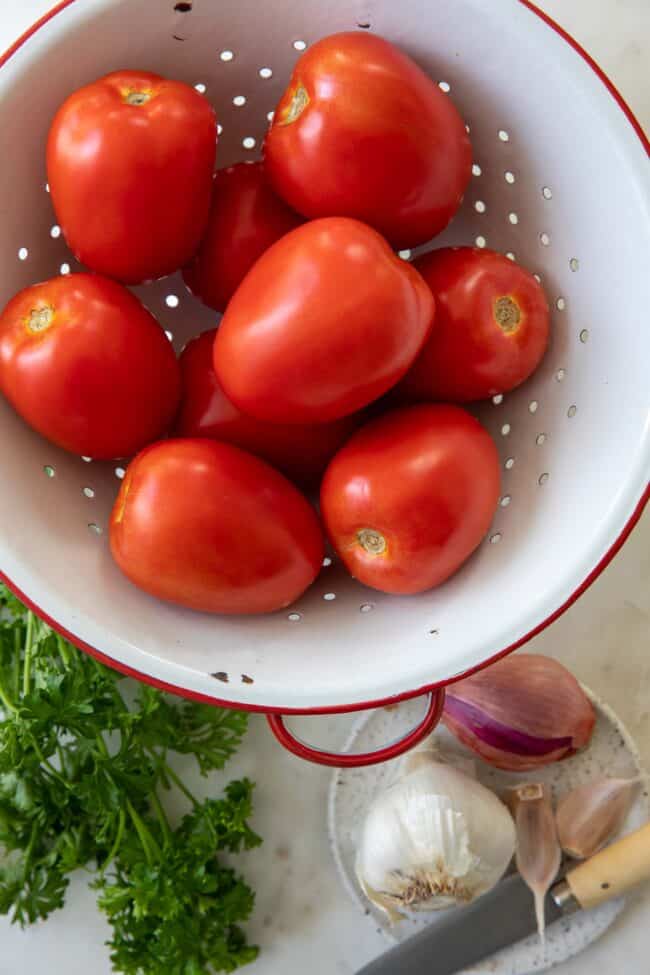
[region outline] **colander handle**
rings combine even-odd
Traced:
[[[376,751],[356,754],[331,752],[315,748],[302,741],[290,732],[285,723],[285,717],[280,714],[268,714],[267,720],[274,735],[281,745],[296,756],[316,764],[335,767],[357,768],[385,762],[401,755],[415,746],[431,733],[440,720],[443,711],[445,696],[444,687],[429,692],[427,709],[423,718],[417,726],[400,739]]]

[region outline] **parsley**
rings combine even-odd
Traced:
[[[95,874],[92,885],[113,929],[109,945],[114,969],[127,975],[203,975],[233,971],[256,958],[258,949],[248,945],[240,924],[251,915],[254,893],[234,870],[219,863],[217,852],[239,853],[262,842],[248,824],[252,809],[253,784],[246,779],[229,783],[221,799],[196,800],[167,762],[171,752],[194,756],[202,776],[222,768],[238,747],[247,728],[246,715],[179,700],[144,685],[134,684],[74,648],[30,612],[0,584],[0,848],[0,911],[22,925],[31,924],[64,906],[69,874],[82,866]],[[170,826],[160,798],[170,788],[180,789],[193,807],[176,828]]]

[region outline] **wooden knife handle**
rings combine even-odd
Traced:
[[[568,872],[565,878],[574,896],[582,908],[588,909],[623,893],[645,880],[650,879],[650,822],[643,827],[625,837]]]

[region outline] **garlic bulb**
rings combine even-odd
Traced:
[[[603,778],[573,789],[560,803],[556,812],[557,827],[561,846],[568,855],[578,859],[588,858],[604,847],[607,843],[621,828],[634,801],[641,779]]]
[[[401,918],[400,909],[434,910],[468,902],[493,887],[505,872],[515,850],[515,828],[508,810],[495,795],[467,774],[438,760],[432,752],[420,751],[407,762],[396,782],[374,800],[362,826],[356,864],[357,877],[366,896],[394,920]]]

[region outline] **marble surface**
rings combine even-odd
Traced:
[[[350,975],[386,947],[384,939],[356,909],[340,886],[330,855],[326,830],[326,800],[330,773],[288,756],[272,741],[262,718],[255,717],[241,758],[231,767],[232,774],[249,774],[258,784],[256,826],[266,839],[264,848],[239,862],[258,892],[257,908],[249,933],[263,948],[260,960],[247,970],[253,975],[301,975],[307,968],[311,975]],[[528,649],[557,656],[619,713],[638,743],[646,768],[650,766],[650,517],[648,512],[616,560],[573,608],[529,645]],[[643,0],[538,0],[539,4],[585,46],[614,81],[646,129],[650,129],[650,88],[646,69],[650,56],[650,1]],[[103,942],[107,932],[81,877],[74,882],[66,911],[24,933],[0,919],[0,975],[28,975],[45,970],[51,975],[108,975],[110,968]],[[624,913],[598,943],[561,968],[562,975],[590,975],[594,969],[644,975],[648,972],[650,886],[635,895]],[[0,7],[0,50],[5,47],[52,4],[47,0],[2,0]],[[346,740],[351,718],[318,718],[294,722],[303,736],[337,748]]]

